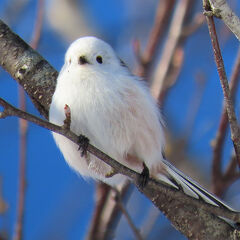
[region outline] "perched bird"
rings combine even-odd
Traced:
[[[163,121],[157,104],[151,95],[149,90],[144,81],[138,77],[132,74],[124,63],[115,53],[111,46],[99,39],[94,37],[82,37],[72,43],[66,53],[65,58],[65,63],[58,77],[55,91],[50,108],[49,118],[51,122],[58,125],[62,125],[66,117],[64,110],[66,103],[71,111],[71,124],[70,129],[76,134],[81,136],[86,136],[92,144],[122,164],[140,173],[142,186],[143,188],[146,184],[149,176],[159,179],[176,188],[181,189],[187,194],[196,198],[200,198],[209,203],[214,205],[223,207],[234,210],[174,167],[169,162],[165,160],[163,152],[165,139],[164,132]],[[91,154],[86,154],[82,155],[78,150],[79,146],[61,135],[53,133],[54,138],[69,165],[80,174],[84,177],[91,177],[113,186],[124,180],[126,178],[120,174],[113,175],[111,167]]]

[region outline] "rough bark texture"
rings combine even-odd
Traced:
[[[0,20],[0,64],[26,91],[36,107],[42,115],[46,118],[48,118],[48,112],[49,106],[51,102],[51,98],[53,94],[55,89],[56,79],[58,74],[56,70],[39,54],[34,50],[17,35],[12,32],[5,23]]]
[[[235,35],[240,42],[240,20],[238,16],[234,13],[227,3],[227,1],[225,0],[209,0],[214,16],[215,16],[222,19],[223,21],[227,26]]]
[[[143,194],[147,197],[165,214],[175,227],[177,229],[189,239],[208,239],[215,240],[240,239],[239,232],[234,229],[230,225],[213,215],[214,209],[219,213],[219,208],[210,206],[211,212],[206,209],[209,209],[209,205],[199,200],[193,199],[182,192],[163,185],[154,183],[154,181],[150,180],[148,185],[142,190]],[[37,108],[42,115],[47,118],[50,103],[55,88],[57,73],[55,69],[35,51],[31,48],[18,36],[11,32],[11,31],[0,19],[0,63],[3,68],[22,86],[30,97]],[[137,180],[136,175],[130,175],[135,183]],[[238,214],[235,218],[239,219]]]
[[[199,206],[193,205],[193,200],[195,199],[187,198],[178,192],[174,194],[169,194],[169,190],[165,191],[162,189],[156,188],[154,185],[150,184],[143,192],[145,196],[147,196],[171,222],[173,226],[188,238],[194,240],[198,239],[205,240],[218,240],[239,239],[239,232],[235,230],[229,225],[225,222],[209,212],[200,207],[206,204],[202,202]]]

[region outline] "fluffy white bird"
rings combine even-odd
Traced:
[[[87,137],[92,144],[116,160],[128,167],[142,174],[142,184],[145,185],[148,177],[148,172],[153,177],[160,179],[176,188],[182,189],[187,194],[196,198],[200,198],[213,205],[225,207],[231,210],[234,210],[208,192],[198,184],[178,170],[165,160],[163,155],[164,143],[164,133],[161,115],[158,107],[145,83],[138,77],[132,74],[123,62],[118,58],[113,50],[108,44],[101,40],[94,37],[84,37],[77,40],[71,44],[65,56],[65,63],[58,77],[56,88],[51,104],[49,117],[51,122],[61,126],[66,118],[64,108],[66,104],[70,107],[71,113],[71,130],[78,135],[83,135]],[[119,174],[110,177],[112,168],[91,154],[86,154],[82,156],[78,150],[79,146],[69,140],[61,135],[53,133],[54,138],[69,165],[84,177],[91,177],[105,182],[111,185],[117,184],[126,178]]]

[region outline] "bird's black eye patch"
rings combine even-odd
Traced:
[[[104,63],[103,62],[103,60],[101,56],[97,56],[96,59],[96,61],[100,64]]]
[[[79,64],[82,65],[89,63],[88,62],[85,56],[80,56],[79,59]]]

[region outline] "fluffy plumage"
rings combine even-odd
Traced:
[[[138,171],[142,170],[143,160],[151,172],[160,167],[164,142],[164,138],[159,111],[156,105],[143,81],[137,77],[132,75],[126,67],[122,65],[120,60],[109,45],[102,41],[93,37],[85,37],[77,40],[70,46],[66,54],[65,63],[58,78],[57,83],[50,110],[50,121],[61,126],[65,118],[64,111],[65,103],[71,108],[71,130],[77,134],[82,134],[88,137],[92,144],[123,164]],[[69,165],[82,175],[96,178],[111,184],[118,183],[121,175],[106,179],[105,175],[111,171],[111,168],[103,162],[92,155],[87,159],[80,159],[80,154],[76,145],[60,135],[54,133],[54,137],[65,158]],[[80,64],[79,62],[80,57],[85,58],[88,63]],[[97,57],[101,57],[103,62],[98,64]]]
[[[201,198],[211,204],[232,209],[224,203],[204,189],[198,184],[178,170],[165,160],[162,154],[164,146],[164,135],[162,121],[158,106],[150,94],[149,90],[141,79],[133,75],[123,63],[115,54],[113,50],[107,43],[94,37],[85,37],[77,40],[70,45],[65,57],[65,63],[61,71],[57,80],[57,84],[50,109],[50,121],[58,125],[62,125],[65,118],[64,109],[65,103],[71,108],[71,130],[79,135],[82,134],[89,138],[91,143],[104,152],[128,167],[140,172],[143,170],[143,161],[150,170],[150,175],[159,179],[179,189],[183,189],[185,193],[196,198]],[[111,167],[90,154],[86,157],[81,157],[77,145],[60,135],[53,133],[54,138],[69,165],[84,177],[91,177],[105,182],[113,186],[126,178],[119,174],[109,178],[104,177],[111,172]]]

